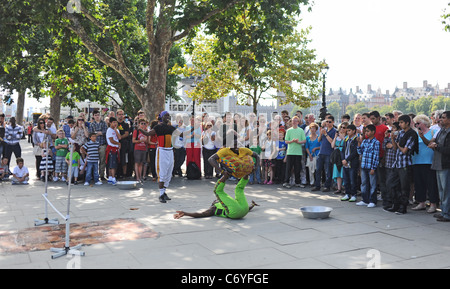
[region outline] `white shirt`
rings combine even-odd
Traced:
[[[27,167],[23,166],[22,168],[19,168],[19,166],[16,166],[13,170],[13,174],[18,178],[20,178],[24,176],[30,172],[28,170]]]
[[[204,135],[207,139],[207,142],[203,144],[203,147],[207,149],[212,150],[215,148],[215,145],[213,141],[211,140],[212,136],[215,136],[215,132],[213,131],[203,131],[203,137]]]
[[[120,145],[111,143],[110,138],[112,137],[114,141],[119,142],[119,139],[116,133],[116,130],[112,129],[113,128],[108,128],[107,132],[106,133],[106,137],[107,143],[109,146],[116,147],[120,147],[118,146]]]
[[[434,133],[433,138],[437,138],[436,137],[439,132],[441,128],[438,124],[436,124],[432,126],[431,125],[430,130],[432,130]]]

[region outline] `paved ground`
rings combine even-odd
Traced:
[[[206,209],[214,199],[212,191],[215,182],[209,180],[191,181],[177,177],[172,182],[168,194],[173,199],[166,204],[159,203],[156,183],[148,182],[138,189],[126,191],[110,185],[87,187],[81,185],[73,186],[70,216],[71,223],[76,223],[127,218],[135,219],[159,234],[157,238],[118,241],[82,246],[85,256],[74,258],[63,257],[52,259],[53,253],[47,250],[0,255],[0,268],[190,268],[365,268],[378,265],[382,268],[450,268],[450,224],[440,223],[424,211],[414,212],[401,216],[385,212],[379,207],[374,208],[358,207],[353,203],[341,202],[338,196],[320,192],[311,193],[309,189],[284,189],[279,186],[255,185],[246,188],[248,201],[255,200],[259,205],[242,220],[223,219],[216,217],[201,219],[184,218],[174,221],[173,214],[177,210],[195,211]],[[13,186],[9,183],[0,183],[0,233],[11,232],[33,227],[35,218],[44,218],[44,202],[42,197],[45,187],[41,181],[32,180],[29,186]],[[333,207],[330,218],[322,220],[304,219],[298,208],[308,205],[320,205]],[[65,216],[67,203],[67,188],[61,183],[48,185],[49,198]],[[34,159],[30,145],[23,140],[22,145],[25,162],[34,177]],[[58,218],[63,225],[65,220],[49,208],[49,218]],[[228,192],[234,190],[234,183],[229,183],[226,188]]]

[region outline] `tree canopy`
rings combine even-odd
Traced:
[[[133,92],[148,115],[153,115],[164,108],[166,93],[167,73],[169,66],[169,57],[171,49],[176,42],[187,37],[192,39],[201,25],[205,24],[207,33],[215,34],[220,40],[216,49],[224,55],[230,51],[233,58],[233,51],[239,52],[250,45],[257,48],[255,59],[262,63],[273,41],[290,34],[293,28],[289,26],[291,18],[300,15],[302,8],[308,4],[308,0],[287,0],[283,1],[267,0],[205,0],[201,1],[191,0],[176,1],[172,0],[121,0],[106,0],[102,1],[82,0],[5,0],[0,4],[3,11],[14,11],[13,15],[2,23],[12,29],[22,24],[37,25],[42,29],[52,32],[65,28],[70,30],[80,41],[73,45],[85,47],[91,56],[119,75]],[[147,54],[135,44],[145,43]],[[238,41],[233,42],[234,48],[222,44],[229,43],[231,38]],[[246,69],[243,61],[240,65],[241,71]],[[144,62],[136,62],[135,59],[141,59],[146,58]],[[246,27],[246,20],[253,24]],[[245,73],[239,74],[245,78]]]

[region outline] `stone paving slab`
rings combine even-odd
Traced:
[[[86,187],[82,185],[72,186],[71,217],[70,221],[76,223],[129,218],[144,224],[159,234],[159,238],[107,242],[81,247],[87,255],[79,257],[65,256],[53,260],[51,251],[40,251],[11,254],[0,254],[0,268],[37,268],[41,269],[72,268],[175,268],[192,269],[196,268],[221,269],[244,268],[266,269],[289,268],[367,268],[379,253],[379,268],[450,268],[450,262],[450,224],[436,222],[432,216],[423,211],[417,212],[410,211],[402,216],[385,212],[379,207],[371,209],[340,201],[338,196],[329,193],[311,192],[309,188],[284,189],[280,186],[248,185],[246,192],[248,201],[255,200],[259,205],[242,220],[232,220],[215,217],[200,219],[184,218],[174,221],[173,216],[176,210],[199,211],[207,208],[215,198],[213,194],[214,180],[191,181],[175,176],[167,193],[173,199],[165,204],[159,203],[157,184],[149,180],[135,190],[122,190],[106,184],[99,186]],[[43,194],[45,190],[44,183],[32,178],[29,186],[13,186],[9,183],[0,183],[0,232],[25,229],[34,226],[34,219],[45,217]],[[67,187],[62,183],[49,183],[47,190],[49,198],[64,214],[67,203]],[[333,207],[330,218],[323,220],[310,220],[302,217],[298,208],[309,205],[320,205]],[[30,171],[34,177],[34,159],[30,145],[22,140],[23,156]],[[230,181],[224,189],[232,193],[235,184]],[[53,210],[49,208],[49,218],[55,217],[64,222]]]

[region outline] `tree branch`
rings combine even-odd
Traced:
[[[143,94],[143,88],[132,72],[129,70],[123,61],[123,57],[121,61],[120,61],[110,56],[101,49],[89,36],[81,24],[79,20],[73,13],[68,13],[66,12],[61,15],[65,18],[70,21],[68,28],[76,34],[81,40],[84,46],[98,59],[103,63],[117,72],[122,76],[139,99]],[[121,59],[120,47],[114,47],[115,55],[120,54],[119,59]],[[95,24],[94,25],[98,26],[99,23]]]
[[[89,11],[83,6],[81,6],[81,13],[96,26],[104,32],[110,34],[110,40],[112,44],[116,58],[119,63],[122,67],[122,68],[126,68],[126,66],[121,50],[120,46],[110,33],[110,29],[106,28],[105,28],[104,24],[99,21],[89,13]]]
[[[174,42],[179,40],[183,38],[188,35],[191,30],[195,27],[205,22],[212,17],[223,12],[227,10],[231,7],[235,5],[242,0],[235,0],[231,1],[226,5],[222,8],[215,9],[204,15],[202,18],[192,22],[189,25],[184,31],[174,36],[173,37],[172,39]]]

